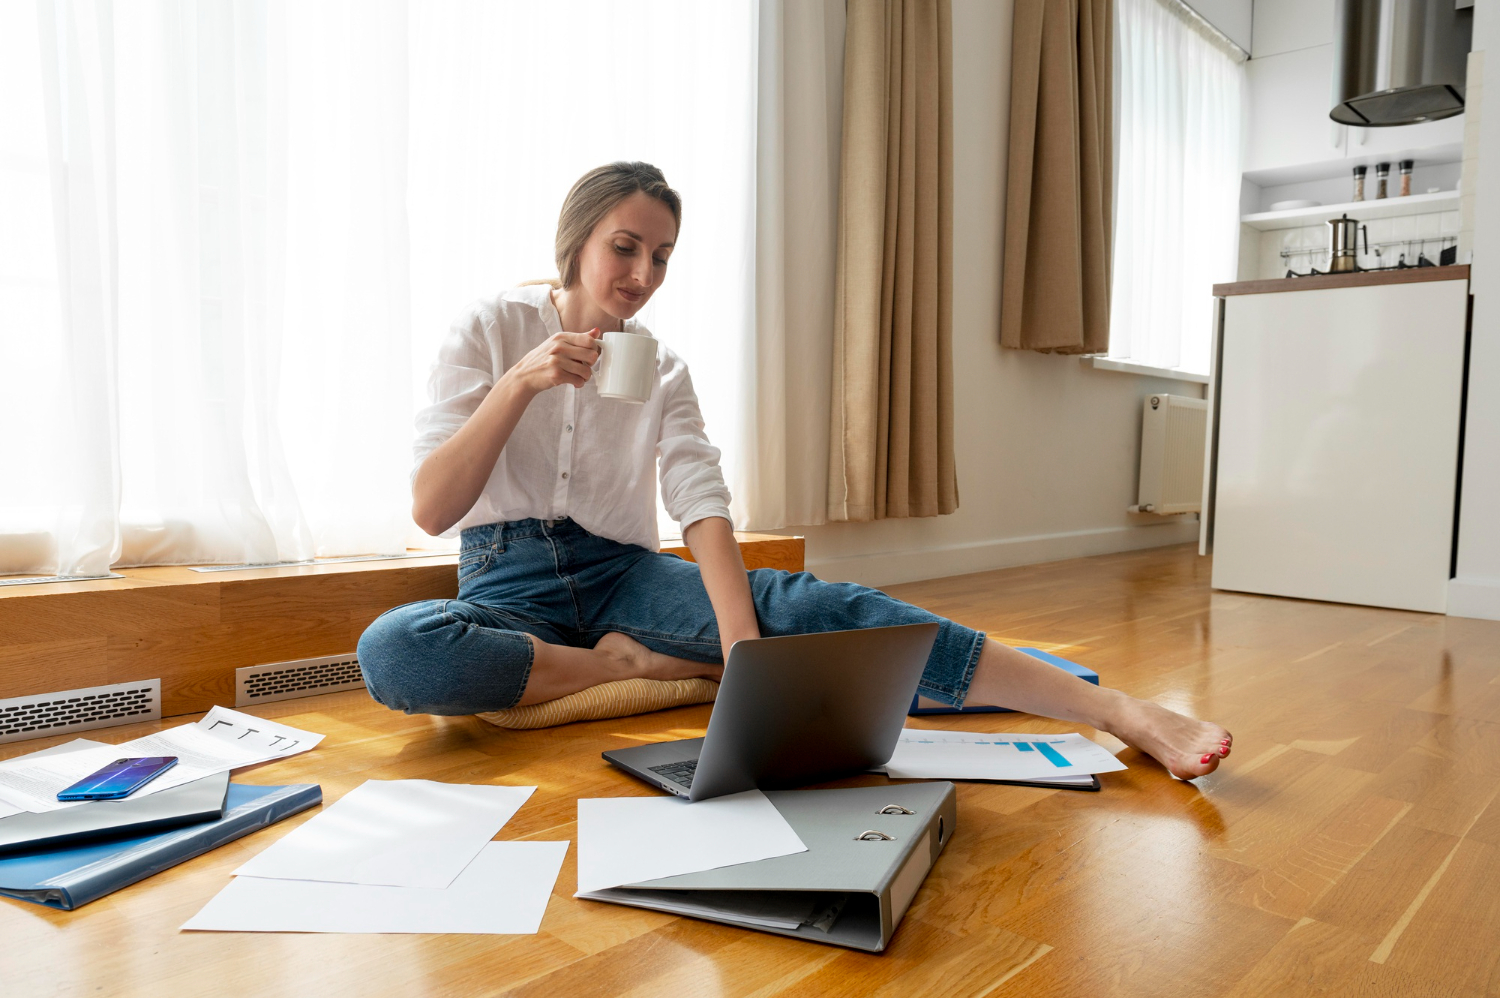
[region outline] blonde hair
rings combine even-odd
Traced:
[[[560,211],[555,241],[555,256],[560,280],[554,286],[570,289],[578,280],[578,256],[597,224],[622,201],[639,191],[665,204],[671,211],[678,230],[681,224],[681,203],[679,194],[668,185],[661,170],[649,163],[618,161],[590,170],[571,187]]]

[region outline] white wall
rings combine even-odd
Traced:
[[[1078,359],[1002,349],[999,345],[1000,281],[1009,97],[1011,3],[1007,0],[954,0],[954,361],[956,381],[956,439],[960,508],[951,516],[794,528],[806,535],[808,568],[823,578],[879,585],[1194,540],[1198,525],[1125,512],[1136,498],[1141,400],[1152,393],[1203,394],[1196,384],[1091,369]]]
[[[1484,89],[1470,85],[1468,97],[1471,127],[1477,126],[1478,158],[1465,163],[1464,192],[1475,194],[1471,290],[1474,296],[1457,573],[1449,588],[1449,614],[1500,620],[1500,192],[1500,108],[1484,109]],[[1491,84],[1500,78],[1500,15],[1493,2],[1476,4],[1473,49],[1483,61],[1479,71],[1487,69]]]
[[[1248,47],[1253,58],[1263,58],[1319,46],[1331,46],[1333,39],[1334,0],[1254,0],[1252,42]]]
[[[1248,53],[1252,46],[1252,0],[1183,0],[1187,5]]]

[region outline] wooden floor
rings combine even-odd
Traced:
[[[876,956],[572,898],[575,854],[571,849],[539,936],[367,936],[180,933],[177,928],[227,882],[231,870],[304,819],[297,817],[71,913],[0,900],[0,993],[20,995],[439,995],[654,996],[1305,995],[1500,996],[1500,623],[1211,592],[1207,564],[1188,548],[1169,548],[904,585],[891,592],[1013,643],[1037,643],[1098,669],[1107,684],[1225,724],[1236,734],[1235,753],[1221,772],[1188,785],[1127,750],[1128,772],[1105,775],[1102,794],[959,783],[960,825],[885,954]],[[370,777],[538,785],[538,792],[501,833],[501,838],[574,839],[575,798],[649,793],[599,760],[602,748],[703,733],[706,707],[529,733],[503,732],[470,718],[409,717],[384,710],[357,692],[263,706],[256,711],[328,735],[317,751],[244,775],[246,783],[320,782],[329,802]],[[1069,731],[1070,727],[1012,714],[926,722],[975,730]],[[5,757],[53,743],[55,739],[0,746]],[[157,724],[104,731],[117,741]]]

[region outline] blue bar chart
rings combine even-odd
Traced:
[[[1081,776],[1120,770],[1127,767],[1103,747],[1075,733],[1054,736],[983,733],[905,729],[885,772],[895,778],[922,778],[1023,780],[1065,776]]]

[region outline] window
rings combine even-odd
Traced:
[[[1111,314],[1110,357],[1151,366],[1204,374],[1209,370],[1213,283],[1234,280],[1238,237],[1238,206],[1241,178],[1242,56],[1184,11],[1179,0],[1116,0],[1116,153],[1117,159]]]
[[[470,301],[554,272],[552,243],[558,208],[571,183],[590,167],[618,158],[654,161],[684,196],[684,236],[668,283],[641,318],[691,364],[710,430],[721,448],[736,438],[743,389],[733,373],[752,333],[755,122],[755,4],[656,3],[650,10],[598,0],[520,4],[451,1],[278,4],[59,3],[55,23],[38,23],[36,4],[0,5],[0,519],[0,574],[45,571],[88,575],[126,564],[274,562],[345,554],[397,552],[423,536],[409,521],[412,412],[425,403],[425,373],[450,322]]]

